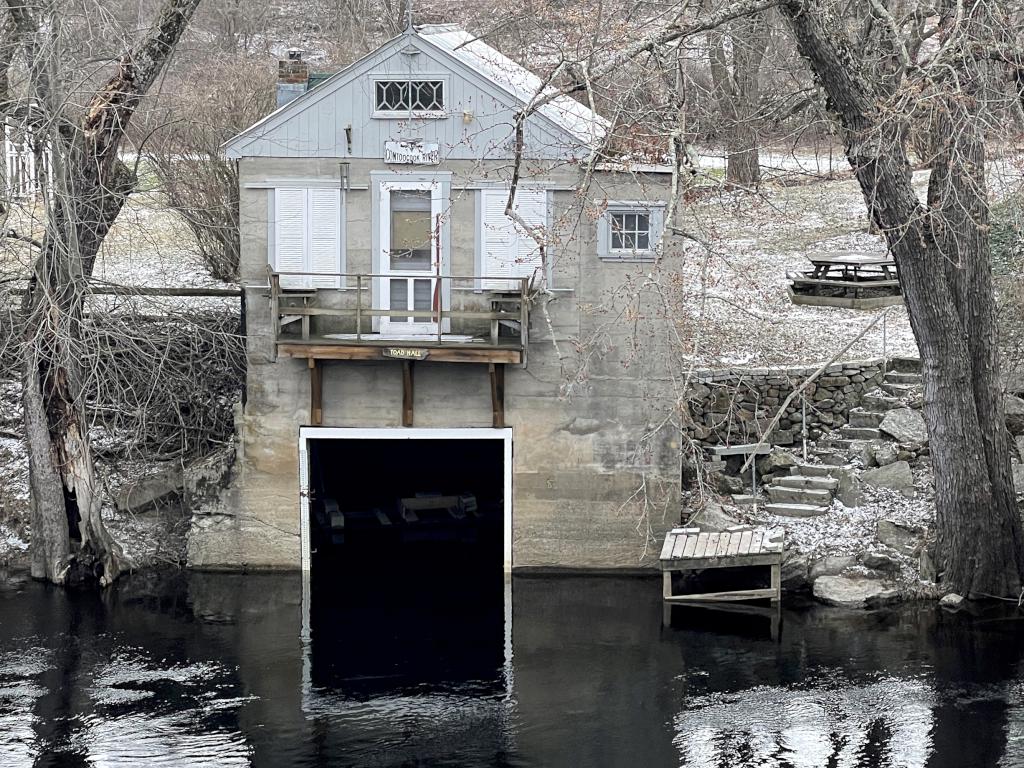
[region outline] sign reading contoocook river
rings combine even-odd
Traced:
[[[436,165],[440,163],[439,143],[433,142],[424,142],[420,140],[398,141],[390,140],[385,142],[384,155],[384,163],[396,164]]]

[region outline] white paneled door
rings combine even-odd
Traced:
[[[437,313],[445,294],[439,278],[447,261],[443,252],[442,226],[443,200],[439,186],[429,182],[391,182],[381,184],[379,211],[381,255],[377,291],[382,307],[392,313],[380,319],[379,328],[381,334],[418,335],[438,333]]]

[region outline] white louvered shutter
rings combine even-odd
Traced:
[[[326,273],[324,277],[312,276],[312,285],[316,288],[335,288],[339,286],[337,274],[340,270],[340,190],[310,188],[308,192],[309,240],[309,272]]]
[[[508,189],[490,189],[481,191],[482,217],[481,245],[482,261],[482,274],[489,278],[508,277],[530,277],[542,263],[540,248],[534,238],[504,213],[508,197]],[[547,223],[547,190],[519,188],[516,193],[515,206],[517,214],[532,227],[545,228]],[[490,279],[483,281],[483,288],[498,290],[514,289],[518,285],[510,280]]]
[[[518,189],[514,203],[516,211],[520,218],[530,226],[533,232],[533,237],[516,223],[517,237],[513,277],[532,277],[542,266],[541,246],[534,237],[539,237],[542,243],[546,237],[547,217],[547,191],[543,189]]]
[[[305,189],[295,188],[276,188],[275,193],[275,270],[279,272],[306,272],[306,207],[307,195]],[[304,277],[285,277],[281,277],[281,286],[287,288],[302,288],[308,284]]]

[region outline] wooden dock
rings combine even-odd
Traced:
[[[663,598],[668,603],[734,601],[770,599],[774,603],[781,599],[781,564],[784,551],[784,531],[780,528],[771,529],[748,526],[737,526],[724,531],[703,531],[698,528],[675,528],[667,533],[660,557],[660,565],[663,572]],[[752,567],[768,565],[771,569],[771,587],[765,588],[694,594],[673,594],[672,576],[673,572],[729,567]]]

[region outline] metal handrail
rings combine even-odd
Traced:
[[[439,297],[437,306],[428,310],[384,309],[365,305],[363,298],[364,279],[369,278],[393,279],[404,277],[393,273],[337,272],[278,272],[268,265],[272,322],[275,340],[281,338],[282,316],[297,315],[303,318],[304,336],[308,331],[310,318],[315,316],[338,317],[355,317],[357,344],[363,340],[363,317],[401,317],[434,320],[438,327],[438,344],[443,343],[442,322],[447,319],[489,320],[493,322],[504,320],[517,320],[520,324],[520,344],[525,353],[528,341],[529,307],[528,308],[530,277],[520,277],[477,275],[423,275],[421,279],[435,279],[441,281],[505,281],[518,284],[518,290],[480,288],[483,293],[518,293],[520,302],[518,311],[490,311],[444,309]],[[291,290],[281,285],[281,279],[287,277],[356,278],[356,296],[355,307],[281,307],[281,297],[288,297]],[[318,288],[310,286],[296,289],[302,291],[336,291],[340,288]],[[408,279],[416,279],[417,275],[409,275]]]

